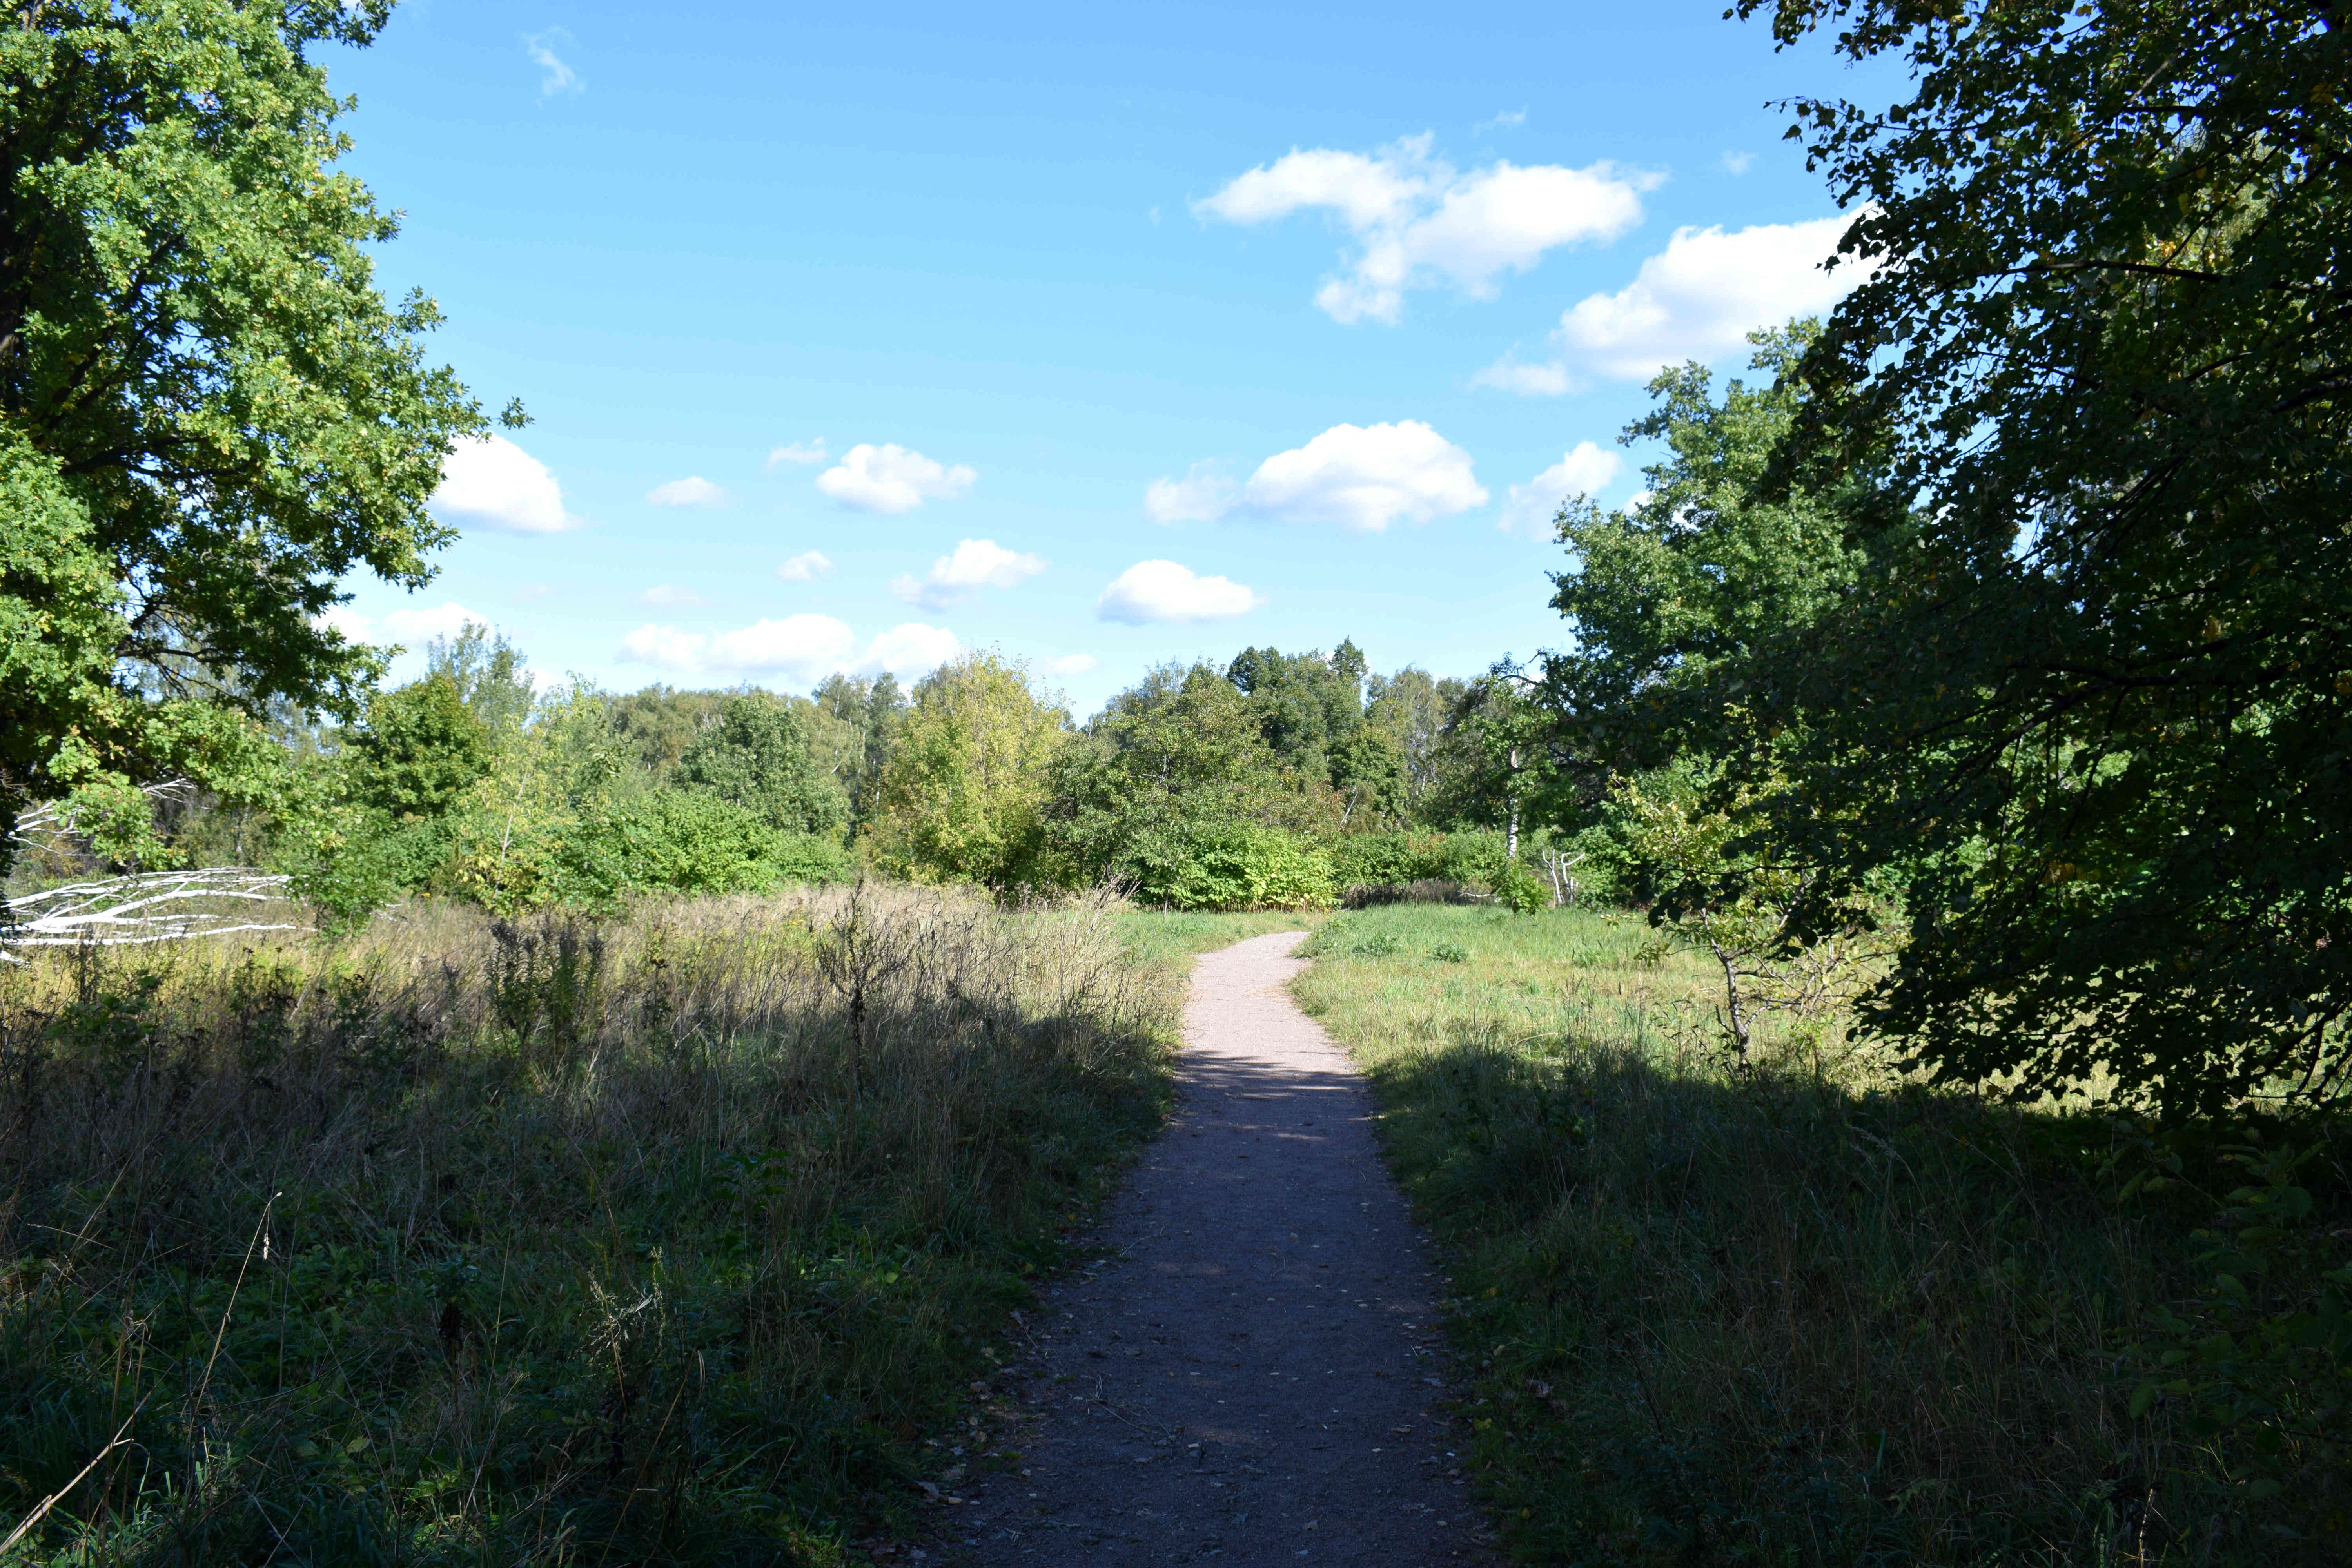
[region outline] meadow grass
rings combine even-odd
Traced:
[[[8,1558],[27,1563],[825,1563],[908,1510],[926,1441],[964,1424],[993,1388],[994,1339],[1068,1226],[1163,1112],[1180,982],[1169,946],[1100,911],[1003,913],[939,892],[865,891],[649,905],[601,925],[553,917],[506,925],[446,904],[390,910],[353,941],[53,953],[0,970],[0,1538],[47,1506]]]
[[[2162,1406],[2134,1419],[2128,1338],[2157,1305],[2181,1293],[2193,1218],[2152,1201],[2124,1204],[2102,1172],[2115,1131],[2097,1120],[2021,1111],[1907,1083],[1829,1016],[1772,1020],[1746,1070],[1728,1059],[1710,1012],[1721,972],[1691,956],[1663,953],[1639,916],[1578,910],[1516,917],[1494,910],[1403,904],[1331,918],[1311,940],[1295,993],[1372,1075],[1387,1157],[1444,1250],[1457,1350],[1475,1374],[1474,1443],[1482,1487],[1510,1552],[1527,1563],[2032,1563],[2294,1559],[2301,1545],[2229,1535],[2180,1479],[2194,1458]]]

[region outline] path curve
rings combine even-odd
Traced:
[[[976,1475],[954,1514],[960,1562],[1034,1567],[1170,1563],[1449,1564],[1489,1562],[1445,1415],[1435,1285],[1404,1202],[1389,1182],[1373,1142],[1371,1097],[1347,1058],[1284,989],[1305,963],[1288,956],[1303,932],[1259,937],[1196,959],[1186,1008],[1176,1113],[1114,1205],[1100,1243],[1112,1256],[1045,1296],[1029,1368],[1019,1472]]]

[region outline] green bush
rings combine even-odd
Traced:
[[[656,790],[635,801],[583,814],[571,828],[555,836],[546,871],[536,883],[535,894],[519,901],[529,904],[608,904],[632,892],[716,893],[761,891],[790,882],[831,883],[846,878],[846,854],[830,838],[773,828],[755,811],[699,789]]]
[[[1139,902],[1188,910],[1328,908],[1334,900],[1334,885],[1329,858],[1305,839],[1278,830],[1245,825],[1202,828],[1153,847],[1155,852],[1139,858],[1133,895]]]
[[[1552,890],[1548,881],[1533,873],[1522,861],[1504,860],[1486,879],[1498,899],[1516,913],[1531,913],[1551,907]]]
[[[1331,842],[1328,851],[1334,880],[1339,886],[1399,886],[1424,880],[1491,883],[1504,861],[1505,837],[1495,833],[1398,833],[1347,834]]]
[[[624,889],[698,893],[761,890],[788,880],[839,880],[846,860],[838,847],[810,834],[782,831],[770,826],[752,809],[728,802],[701,790],[655,791],[636,808],[611,819],[610,832],[621,860],[620,883]]]

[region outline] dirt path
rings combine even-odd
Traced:
[[[1143,1160],[1100,1239],[1115,1255],[1048,1297],[1024,1399],[1034,1423],[1016,1437],[1024,1468],[965,1482],[955,1561],[1030,1567],[1210,1561],[1241,1564],[1486,1563],[1482,1528],[1449,1448],[1460,1447],[1435,1403],[1443,1392],[1434,1285],[1406,1209],[1376,1156],[1370,1097],[1351,1065],[1282,987],[1304,964],[1287,955],[1303,932],[1263,936],[1197,960],[1187,1007],[1177,1116]]]

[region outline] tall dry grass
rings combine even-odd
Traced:
[[[2242,1506],[2259,1495],[2243,1464],[2259,1427],[2203,1436],[2171,1402],[2132,1409],[2149,1363],[2131,1350],[2193,1286],[2198,1226],[2215,1212],[2182,1189],[2128,1198],[2108,1172],[2129,1130],[1921,1089],[1848,1037],[1837,1016],[1775,1016],[1743,1069],[1716,1037],[1709,1005],[1720,973],[1689,956],[1660,956],[1639,918],[1565,910],[1533,917],[1406,905],[1334,918],[1310,942],[1317,963],[1294,989],[1374,1074],[1391,1163],[1450,1253],[1456,1343],[1478,1373],[1474,1438],[1488,1500],[1517,1557],[1541,1563],[2009,1564],[2330,1561],[2326,1542],[2271,1532]]]
[[[868,890],[650,906],[603,925],[552,917],[509,925],[450,905],[388,914],[348,943],[67,952],[0,973],[0,1537],[49,1502],[16,1551],[42,1563],[823,1563],[903,1507],[919,1444],[985,1384],[989,1334],[1055,1250],[1057,1229],[1160,1112],[1178,978],[1130,953],[1104,913],[1003,913],[933,893]]]

